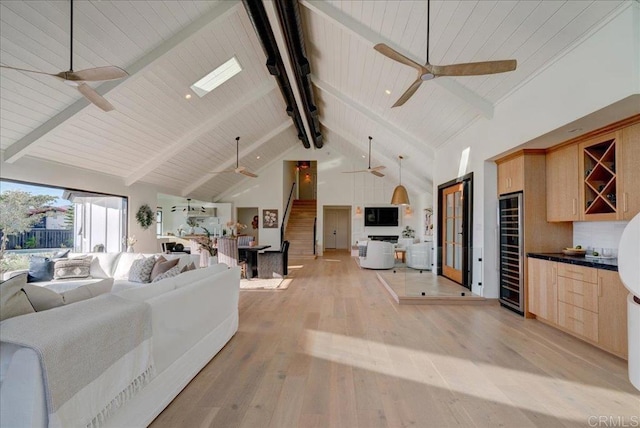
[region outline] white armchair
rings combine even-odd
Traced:
[[[394,255],[394,248],[393,243],[381,241],[368,241],[366,251],[366,256],[360,256],[359,258],[361,267],[371,269],[390,269],[394,267],[395,260]]]
[[[424,243],[419,243],[408,245],[406,255],[407,266],[414,269],[430,270],[432,269],[431,262],[432,257],[431,256],[432,251],[430,242],[422,242]]]

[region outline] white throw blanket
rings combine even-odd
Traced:
[[[147,303],[130,301],[117,296],[108,294],[69,305],[5,320],[0,325],[0,341],[31,348],[38,354],[41,363],[48,415],[49,427],[99,426],[118,408],[150,381],[154,374],[151,346],[151,308]]]

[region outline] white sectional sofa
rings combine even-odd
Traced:
[[[220,264],[211,267],[189,271],[174,277],[150,284],[139,284],[134,288],[122,290],[113,294],[129,301],[147,302],[151,309],[152,340],[151,351],[155,366],[155,377],[107,418],[103,426],[112,427],[143,427],[148,425],[177,395],[202,368],[215,356],[237,331],[240,269]],[[34,349],[0,341],[0,427],[45,427],[49,425],[42,368],[39,356]],[[41,312],[31,313],[0,322],[0,340],[7,332],[1,327],[9,321],[16,325],[16,321],[28,317],[41,317],[49,311],[64,311],[68,314],[94,299],[90,299]],[[122,252],[117,263],[107,256],[97,256],[100,266],[116,278],[131,257]],[[43,324],[41,328],[56,330],[56,325]],[[122,331],[124,337],[130,331]]]

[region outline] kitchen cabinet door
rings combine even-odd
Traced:
[[[621,183],[620,187],[621,197],[621,208],[619,211],[619,218],[623,220],[631,220],[640,210],[640,123],[623,129],[622,134],[620,156],[617,161]]]
[[[519,156],[509,159],[498,164],[498,193],[501,195],[524,190],[524,155],[519,155]]]
[[[578,144],[572,144],[550,152],[546,156],[546,188],[547,210],[547,221],[551,222],[570,221],[577,221],[580,219],[579,200],[580,184]]]
[[[528,258],[528,288],[527,293],[528,305],[528,311],[536,315],[537,318],[541,318],[555,324],[558,324],[558,316],[557,277],[557,262],[548,261],[534,258]]]
[[[598,316],[599,344],[602,348],[607,350],[626,359],[628,351],[627,326],[627,300],[628,292],[621,281],[618,272],[598,269]]]

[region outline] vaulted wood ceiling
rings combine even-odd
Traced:
[[[104,83],[96,88],[117,108],[108,114],[87,103],[78,92],[54,78],[2,69],[0,73],[0,145],[4,161],[18,163],[25,155],[104,172],[121,177],[125,183],[147,182],[171,189],[178,195],[210,200],[244,178],[238,174],[213,175],[215,171],[235,165],[235,136],[240,135],[240,163],[254,172],[300,143],[273,77],[268,73],[262,48],[242,4],[236,1],[75,1],[74,69],[81,69],[111,64],[126,68],[132,76],[122,81]],[[426,59],[426,1],[300,1],[306,45],[325,146],[355,157],[367,152],[367,135],[374,135],[373,163],[386,165],[392,179],[398,154],[404,154],[403,177],[414,190],[427,190],[432,176],[427,167],[436,149],[479,117],[492,117],[494,105],[571,48],[608,17],[629,5],[629,1],[469,1],[433,0],[431,10],[431,62],[435,64],[516,58],[519,66],[515,72],[491,76],[442,78],[424,84],[402,108],[389,108],[415,78],[415,70],[392,61],[373,50],[373,44],[383,42],[421,63]],[[0,63],[54,73],[69,68],[69,11],[67,1],[0,1]],[[191,84],[235,55],[244,70],[205,97],[185,98]],[[274,33],[281,27],[272,21]],[[264,6],[273,11],[270,0]]]

